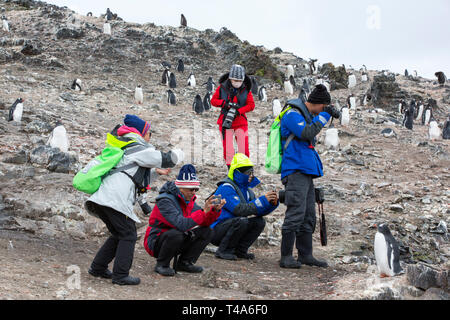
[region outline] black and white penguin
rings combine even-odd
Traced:
[[[175,105],[176,105],[176,97],[173,91],[169,89],[168,91],[167,89],[167,100],[168,104]]]
[[[175,73],[170,73],[169,80],[169,87],[172,89],[177,87]]]
[[[445,123],[444,124],[442,134],[443,139],[447,139],[446,140],[450,139],[450,114],[449,114],[447,119]]]
[[[284,82],[284,92],[288,94],[289,95],[293,95],[294,92],[293,87],[289,79],[285,79]]]
[[[294,68],[291,64],[287,64],[286,67],[286,78],[288,78],[288,80],[291,76],[294,77],[295,77],[295,72]]]
[[[361,76],[361,82],[367,82],[368,80],[368,74],[365,72],[363,72]]]
[[[433,118],[432,118],[429,123],[429,138],[432,142],[433,141],[440,138],[441,136],[441,130],[438,125],[437,121]]]
[[[404,75],[405,77],[409,77],[409,73],[407,69],[405,69]]]
[[[430,121],[433,116],[431,104],[429,102],[426,107],[422,115],[422,125],[428,125]]]
[[[354,94],[350,94],[347,99],[347,103],[350,109],[352,110],[356,110],[356,96],[355,98]]]
[[[215,83],[212,77],[209,77],[206,83],[203,84],[204,85],[206,84],[206,88],[208,92],[213,92],[215,88]]]
[[[339,148],[340,141],[339,137],[339,133],[337,127],[336,129],[332,123],[329,128],[326,130],[325,135],[324,143],[326,147],[326,148],[336,150]]]
[[[297,86],[296,87],[296,83],[295,80],[293,76],[290,76],[289,79],[290,82],[294,90],[295,90]]]
[[[9,32],[9,24],[7,19],[6,16],[3,15],[2,18],[2,30],[8,32]]]
[[[410,130],[413,130],[413,124],[415,109],[415,102],[412,101],[409,107],[409,108],[406,109],[404,118],[403,123],[406,128]]]
[[[259,87],[257,80],[255,76],[250,76],[251,84],[252,84],[251,91],[253,95],[257,95],[258,93],[258,85]]]
[[[349,107],[347,106],[345,106],[341,108],[341,112],[340,123],[342,126],[346,126],[349,125],[350,119]]]
[[[107,21],[105,21],[103,28],[103,32],[104,34],[111,35],[111,24]]]
[[[162,61],[161,64],[161,66],[168,70],[170,70],[171,66],[171,65],[170,63],[166,61]]]
[[[188,86],[195,87],[196,87],[196,80],[194,74],[191,73],[188,79]]]
[[[47,142],[47,145],[49,145],[53,148],[58,148],[63,152],[68,152],[69,146],[69,141],[66,129],[65,128],[60,121],[58,121],[55,127],[52,131]]]
[[[9,112],[8,121],[22,122],[21,121],[23,112],[23,104],[24,100],[22,98],[18,98],[12,105],[10,108]]]
[[[203,100],[203,106],[205,111],[207,111],[211,109],[211,92],[207,92],[204,97]]]
[[[82,86],[81,88],[82,81],[79,79],[74,79],[71,86],[71,89],[77,91],[82,91]]]
[[[138,104],[142,104],[143,102],[143,91],[141,87],[141,85],[137,85],[137,87],[135,89],[135,102]]]
[[[306,103],[308,98],[308,95],[306,93],[304,88],[302,87],[298,97],[298,99],[302,100],[303,103]]]
[[[177,66],[177,71],[183,73],[184,73],[184,62],[181,58],[180,60],[179,58]]]
[[[278,117],[278,116],[281,112],[282,111],[282,107],[280,102],[278,98],[279,97],[275,97],[273,101],[272,102],[272,110],[273,116],[274,118]]]
[[[417,110],[415,118],[416,121],[421,121],[424,109],[424,106],[422,102],[420,102],[418,103],[419,107],[415,110]]]
[[[382,130],[381,134],[385,137],[387,138],[392,137],[396,135],[394,130],[390,128],[385,128],[387,129]]]
[[[348,88],[350,89],[355,87],[356,85],[356,78],[355,74],[351,73],[350,73],[348,77]]]
[[[408,107],[405,100],[403,99],[402,99],[399,105],[399,112],[400,114],[404,114]]]
[[[88,17],[92,17],[93,16],[92,12],[88,12],[87,15]]]
[[[309,64],[308,62],[310,70],[310,74],[313,75],[317,74],[318,70],[318,60],[316,59],[310,59]]]
[[[203,113],[204,109],[204,108],[201,96],[198,93],[195,97],[193,104],[193,109],[197,115]]]
[[[394,237],[392,235],[387,224],[377,224],[377,233],[375,234],[374,247],[374,251],[377,265],[381,278],[395,276],[404,273],[404,272],[400,265],[400,252],[398,244]]]
[[[184,15],[185,14],[181,14],[181,19],[180,23],[182,27],[187,27],[187,20]]]
[[[109,8],[108,7],[105,15],[106,21],[108,21],[112,20],[113,16],[113,15]]]
[[[438,83],[442,86],[444,86],[447,80],[447,78],[445,74],[441,71],[437,72],[436,71],[435,75],[438,79]]]
[[[267,95],[266,91],[265,86],[261,86],[259,89],[258,93],[258,97],[259,101],[263,102],[267,102]]]
[[[166,68],[163,72],[162,77],[161,84],[167,85],[169,84],[170,76],[171,72],[167,69]]]

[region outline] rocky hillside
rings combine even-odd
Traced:
[[[199,195],[200,204],[226,174],[226,167],[222,159],[222,147],[216,121],[219,114],[216,107],[197,116],[192,109],[193,97],[206,94],[206,82],[210,76],[216,82],[235,63],[239,63],[267,89],[268,102],[260,102],[255,94],[256,110],[248,114],[251,158],[258,166],[256,173],[264,183],[254,190],[258,193],[283,188],[278,176],[267,174],[264,169],[264,158],[268,132],[272,119],[272,100],[277,97],[283,102],[298,96],[304,78],[313,83],[320,79],[330,82],[333,102],[344,106],[350,93],[357,98],[356,109],[351,111],[350,125],[342,126],[336,120],[333,125],[339,129],[340,143],[338,149],[327,149],[323,143],[324,131],[319,138],[317,149],[323,161],[326,175],[315,182],[325,188],[329,246],[319,249],[332,265],[349,271],[349,277],[338,277],[334,298],[349,296],[348,285],[355,278],[364,279],[374,265],[373,244],[376,221],[387,221],[400,244],[403,267],[427,264],[436,270],[449,269],[450,249],[446,226],[450,223],[449,140],[428,140],[428,127],[415,120],[413,131],[401,126],[402,116],[397,110],[401,99],[427,102],[430,98],[436,102],[433,113],[441,128],[450,110],[450,90],[429,79],[393,74],[387,71],[368,70],[368,81],[362,82],[362,70],[348,69],[323,61],[317,74],[311,76],[305,60],[278,48],[273,51],[242,41],[226,27],[219,31],[129,23],[119,18],[111,21],[111,35],[103,34],[103,17],[85,16],[67,9],[39,2],[22,0],[0,2],[9,23],[9,32],[0,31],[0,231],[24,232],[51,238],[69,238],[88,241],[106,235],[104,225],[84,212],[83,203],[87,196],[72,188],[73,175],[103,149],[105,136],[129,112],[151,121],[153,133],[151,143],[165,151],[176,146],[184,149],[188,160],[196,166],[202,185]],[[279,244],[285,207],[281,205],[267,220],[267,226],[257,243],[258,248],[275,251]],[[47,147],[46,142],[57,120],[63,123],[70,137],[69,153]],[[177,80],[175,107],[167,103],[167,86],[161,83],[164,61],[169,62]],[[287,63],[295,66],[296,87],[292,96],[285,92],[282,85]],[[24,98],[24,111],[21,123],[7,121],[10,106],[19,97]],[[386,289],[372,293],[363,286],[349,298],[385,297]],[[147,200],[153,203],[159,187],[176,176],[176,167],[171,175],[159,178]],[[134,89],[139,84],[144,90],[144,104],[134,102]],[[140,216],[139,235],[144,233],[147,219],[136,205],[136,212]],[[72,81],[77,78],[82,81],[82,91],[71,90]],[[351,72],[356,75],[357,85],[348,89],[348,76]],[[196,77],[197,87],[189,87],[186,82],[191,72]],[[176,64],[180,58],[185,62],[185,73],[176,72]],[[387,137],[380,133],[387,128],[393,129],[394,135]],[[367,93],[373,97],[366,106],[361,103]],[[390,297],[399,297],[394,288]]]

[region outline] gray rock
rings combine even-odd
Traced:
[[[73,171],[75,171],[75,165],[77,164],[78,160],[78,159],[75,154],[66,153],[62,152],[58,152],[53,154],[49,156],[49,164],[47,167],[48,170],[53,172],[64,173],[68,173],[72,170]]]
[[[25,132],[30,133],[34,133],[43,134],[51,132],[53,129],[53,127],[48,123],[44,121],[40,120],[35,120],[29,123],[28,123],[24,129]]]
[[[25,150],[21,150],[15,155],[11,157],[5,159],[3,162],[7,163],[18,164],[24,164],[28,162],[28,154]]]
[[[421,296],[421,300],[450,300],[450,296],[449,293],[441,289],[437,288],[430,288]]]
[[[390,205],[389,209],[392,211],[397,212],[401,212],[399,213],[403,212],[404,208],[401,205],[397,204],[393,204],[391,205]]]
[[[30,157],[30,161],[31,163],[42,164],[48,164],[51,157],[60,152],[61,151],[57,148],[53,148],[47,145],[42,145],[32,150]]]
[[[67,28],[62,28],[58,30],[56,34],[56,39],[78,39],[82,38],[85,35],[83,30],[79,30]]]
[[[422,264],[418,264],[416,265],[409,265],[407,269],[407,277],[408,283],[414,286],[423,290],[426,290],[433,287],[440,288],[448,290],[450,282],[450,271],[441,271],[433,269]]]

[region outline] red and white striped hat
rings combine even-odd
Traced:
[[[198,189],[200,185],[200,182],[197,177],[195,167],[191,164],[185,164],[180,170],[177,178],[175,181],[175,185],[179,188],[192,188],[192,189],[196,188]]]

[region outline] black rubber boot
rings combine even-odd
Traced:
[[[137,277],[127,276],[120,279],[112,279],[112,283],[114,284],[123,285],[139,285],[140,283],[140,278]]]
[[[299,269],[301,267],[301,263],[299,261],[295,260],[293,256],[292,255],[293,248],[295,240],[295,233],[293,232],[284,232],[283,234],[282,232],[281,248],[281,252],[280,267],[283,268]]]
[[[312,250],[313,252],[312,245],[312,233],[299,233],[296,237],[296,245],[298,252],[298,261],[305,265],[321,267],[325,268],[329,267],[326,261],[318,260],[312,256]]]
[[[184,271],[190,273],[200,273],[203,271],[203,267],[194,265],[193,263],[189,261],[184,261],[182,260],[177,262],[176,271]]]
[[[169,267],[171,266],[165,266],[159,263],[157,263],[154,270],[158,273],[164,276],[174,276],[175,274],[175,270],[173,269]]]

